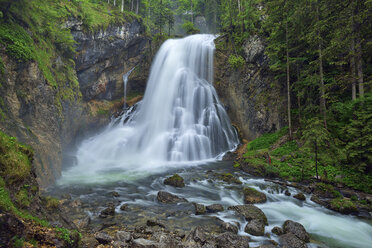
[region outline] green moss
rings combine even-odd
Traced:
[[[357,210],[355,203],[350,200],[346,198],[340,198],[342,197],[334,199],[330,202],[331,208],[331,209],[344,213],[356,212]]]
[[[3,61],[1,57],[0,58],[0,75],[4,75],[5,71],[5,66]],[[2,80],[1,78],[0,80]]]
[[[245,63],[245,61],[243,57],[239,55],[237,55],[231,54],[228,59],[228,62],[232,68],[237,69],[242,67]]]
[[[33,41],[29,34],[21,27],[17,24],[1,23],[0,28],[0,43],[4,45],[7,53],[9,55],[13,58],[20,62],[26,62],[30,60],[34,59],[34,55],[35,53],[33,45]]]
[[[33,152],[30,147],[25,146],[18,143],[16,139],[7,135],[0,131],[0,164],[2,164],[0,170],[0,174],[6,181],[8,185],[12,185],[14,183],[23,181],[30,174],[31,168],[31,160],[33,156]]]
[[[26,208],[30,206],[30,199],[28,193],[29,192],[25,189],[21,189],[15,196],[16,201],[17,205],[21,207],[22,208]]]
[[[172,175],[174,176],[169,177],[164,180],[164,184],[173,186],[178,187],[183,187],[185,186],[184,181],[184,179],[180,176],[177,174]]]
[[[230,173],[224,173],[222,174],[215,174],[217,178],[225,182],[229,183],[242,184],[242,182],[236,177]]]
[[[75,230],[72,230],[72,231],[65,228],[56,227],[55,229],[57,233],[58,238],[62,239],[66,243],[69,245],[74,245],[74,243],[80,239],[81,239],[81,234]]]
[[[245,187],[243,190],[244,195],[249,195],[260,196],[262,193],[253,188],[249,187]]]
[[[99,115],[108,116],[109,114],[109,110],[105,109],[101,109],[103,108],[97,110],[97,115]]]
[[[15,236],[11,239],[12,246],[16,248],[22,248],[24,245],[25,239],[21,237]]]
[[[59,200],[55,198],[50,196],[47,196],[42,198],[44,204],[46,208],[50,210],[54,210],[59,207]]]

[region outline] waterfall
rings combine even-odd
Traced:
[[[128,71],[128,72],[123,75],[124,92],[124,101],[123,108],[126,108],[127,104],[127,87],[128,79],[131,73],[135,68],[134,66],[133,68]]]
[[[191,35],[185,38],[167,40],[161,47],[154,60],[143,100],[132,113],[128,121],[117,121],[107,127],[105,131],[83,142],[77,152],[77,164],[63,173],[63,177],[75,177],[81,173],[85,175],[110,171],[150,171],[156,168],[163,168],[170,166],[186,165],[216,160],[227,151],[235,149],[239,142],[236,131],[232,126],[226,112],[220,103],[216,92],[213,86],[213,73],[214,35]],[[118,174],[115,172],[109,175],[113,176]]]

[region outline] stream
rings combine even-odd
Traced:
[[[149,173],[130,175],[120,181],[113,177],[111,183],[107,180],[103,183],[79,183],[60,180],[58,186],[54,187],[50,193],[56,196],[60,197],[67,192],[71,194],[74,199],[80,199],[83,204],[83,211],[92,217],[92,226],[104,223],[106,221],[98,217],[100,211],[106,207],[108,202],[115,202],[116,208],[115,223],[120,226],[133,226],[146,225],[147,219],[154,219],[166,223],[166,227],[173,230],[189,231],[194,227],[198,225],[211,232],[218,232],[221,221],[240,224],[239,235],[249,235],[243,231],[247,223],[244,219],[226,207],[244,204],[242,190],[244,186],[250,186],[264,193],[267,197],[267,202],[262,204],[254,204],[266,214],[269,224],[265,229],[265,233],[269,233],[272,239],[277,241],[278,237],[270,231],[275,226],[282,226],[283,222],[289,219],[301,223],[309,233],[311,237],[310,247],[338,247],[346,248],[353,247],[358,248],[369,247],[372,243],[372,224],[370,220],[364,220],[356,217],[343,215],[327,209],[311,201],[310,195],[306,195],[306,201],[300,201],[283,193],[288,189],[293,195],[300,191],[294,188],[286,187],[254,177],[233,168],[231,161],[217,161],[204,164],[185,167],[181,169],[169,169],[165,172]],[[195,202],[206,205],[217,204],[223,205],[225,210],[216,214],[195,215],[192,203],[173,204],[169,205],[160,203],[155,199],[159,190],[166,191],[187,199],[190,202]],[[177,173],[185,179],[186,186],[182,188],[176,188],[162,184],[163,180],[174,173]],[[243,185],[229,184],[213,177],[212,173],[232,173],[242,181]],[[255,247],[267,241],[268,237],[249,236],[253,239],[249,247]],[[120,210],[120,206],[128,204],[125,211]],[[118,198],[111,195],[114,191],[120,194]],[[103,180],[98,177],[96,181]]]

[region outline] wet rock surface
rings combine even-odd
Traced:
[[[240,214],[248,221],[254,220],[258,220],[265,224],[263,225],[268,225],[267,217],[266,216],[261,209],[253,205],[239,205],[235,206],[231,206],[227,209],[232,210],[233,210]]]
[[[222,205],[220,204],[211,204],[213,205],[206,206],[206,211],[209,213],[215,213],[219,212],[224,211],[224,209]]]
[[[163,191],[159,191],[157,195],[157,200],[162,203],[174,203],[187,202],[187,200],[183,198],[181,198],[175,195],[168,192]]]
[[[176,187],[185,187],[184,179],[180,176],[178,174],[174,174],[174,175],[165,179],[164,182],[165,185],[170,185]]]
[[[289,220],[288,220],[284,222],[283,227],[283,231],[285,234],[290,233],[294,234],[295,236],[306,243],[310,241],[310,237],[303,226],[299,223]]]
[[[247,187],[243,189],[244,196],[244,200],[245,204],[250,204],[263,203],[267,201],[266,195],[265,194],[254,189],[249,187]]]

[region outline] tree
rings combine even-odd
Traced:
[[[315,155],[315,162],[316,178],[319,179],[318,170],[318,159],[319,149],[324,150],[328,148],[331,139],[330,134],[326,128],[324,126],[319,118],[315,117],[310,119],[306,122],[305,127],[302,134],[302,139],[304,142],[305,147],[306,147],[313,151]]]

